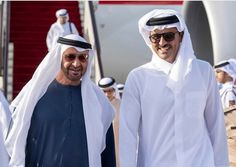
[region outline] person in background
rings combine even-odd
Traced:
[[[116,156],[117,167],[120,167],[119,160],[119,156],[118,158],[119,152],[119,125],[120,107],[120,98],[119,93],[117,87],[117,85],[114,78],[110,77],[105,77],[101,79],[100,79],[98,83],[98,85],[103,91],[115,109],[115,117],[113,121],[113,126],[115,138],[115,142]]]
[[[78,31],[74,23],[70,22],[69,21],[69,15],[67,10],[65,9],[60,9],[56,11],[56,16],[57,20],[56,22],[52,24],[47,34],[46,41],[47,47],[49,52],[53,47],[57,42],[58,38],[70,34],[75,34],[79,35]]]
[[[4,144],[4,141],[7,135],[8,128],[10,123],[11,115],[9,108],[9,104],[2,91],[0,91],[0,166],[3,167],[8,167],[9,161],[9,157]]]
[[[228,59],[230,60],[225,60],[221,61],[214,66],[215,68],[215,72],[218,82],[221,86],[221,89],[219,90],[221,98],[221,101],[224,109],[225,121],[225,125],[227,134],[228,150],[230,167],[235,167],[236,165],[236,116],[235,118],[236,112],[236,104],[235,106],[236,98],[235,84],[236,72],[236,60],[234,59]]]
[[[224,117],[214,71],[211,65],[204,61],[197,59],[194,53],[189,32],[183,19],[178,12],[168,9],[155,9],[142,17],[139,21],[139,30],[147,45],[151,50],[153,55],[151,61],[143,65],[132,70],[128,75],[125,86],[121,104],[120,119],[120,163],[121,167],[228,167],[229,165]]]
[[[118,90],[120,97],[121,99],[122,97],[122,96],[124,88],[124,84],[120,83],[118,84],[117,85]]]
[[[98,167],[115,167],[116,163],[115,158],[114,133],[113,135],[112,121],[114,116],[114,109],[102,91],[94,83],[90,78],[92,63],[94,52],[91,45],[85,39],[78,35],[70,34],[59,38],[54,49],[47,54],[34,73],[30,81],[26,84],[18,95],[11,104],[13,110],[12,119],[12,124],[5,142],[7,151],[10,156],[9,167],[37,167]]]
[[[218,63],[214,66],[215,70],[216,78],[219,84],[220,82],[221,86],[221,89],[219,90],[222,104],[223,108],[226,108],[232,106],[236,104],[236,91],[234,83],[235,82],[236,74],[236,60],[234,59],[228,59],[230,60],[225,60]]]

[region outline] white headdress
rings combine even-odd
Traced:
[[[70,34],[60,39],[62,44],[58,44],[47,54],[34,73],[32,79],[27,83],[19,94],[14,100],[11,105],[15,110],[12,117],[13,125],[5,142],[7,150],[11,158],[10,163],[10,167],[16,167],[14,166],[24,167],[25,163],[25,151],[26,141],[34,108],[38,101],[45,93],[49,85],[56,77],[61,67],[61,61],[62,59],[61,52],[70,46],[80,51],[85,50],[89,50],[89,57],[87,69],[82,79],[81,84],[82,98],[84,113],[88,147],[89,163],[91,167],[99,167],[101,162],[100,158],[100,154],[105,147],[105,138],[106,132],[110,125],[114,116],[114,112],[112,107],[103,93],[90,79],[91,70],[93,55],[93,50],[88,48],[81,48],[80,46],[70,45],[70,40],[83,45],[89,45],[84,38],[74,34]]]
[[[119,83],[118,82],[117,87],[119,93],[123,93],[124,87],[125,85],[121,83]]]
[[[172,90],[179,91],[183,85],[182,83],[184,79],[185,76],[188,72],[191,67],[191,63],[194,58],[195,60],[195,56],[194,54],[190,37],[188,30],[184,21],[178,12],[168,9],[156,9],[152,11],[143,16],[139,21],[139,31],[144,39],[146,43],[151,49],[153,52],[153,61],[158,61],[154,58],[158,55],[154,52],[151,46],[151,43],[149,39],[150,32],[154,30],[154,29],[158,29],[171,28],[176,27],[179,32],[184,32],[183,38],[180,47],[175,61],[171,70],[170,77],[170,79],[167,84]],[[179,21],[172,24],[154,25],[151,26],[146,23],[152,18],[160,18],[167,17],[171,16],[176,16],[178,20]]]
[[[214,69],[219,69],[225,72],[229,75],[235,80],[236,78],[236,59],[230,58],[232,59],[226,60],[221,61],[214,66],[216,68]]]
[[[114,78],[110,77],[105,77],[101,79],[100,79],[98,83],[98,86],[102,89],[113,88],[115,91],[115,97],[118,99],[120,99],[120,96],[118,90],[117,85]]]
[[[59,17],[67,17],[68,15],[68,13],[66,9],[60,9],[56,11],[56,15],[57,19]]]
[[[67,10],[65,9],[60,9],[56,11],[56,16],[57,18],[62,17],[66,17],[67,19],[65,20],[69,21],[69,15]]]

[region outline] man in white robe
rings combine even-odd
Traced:
[[[193,51],[189,33],[184,21],[176,11],[165,9],[160,10],[156,9],[143,16],[139,21],[139,30],[146,43],[150,48],[153,54],[150,62],[132,70],[129,74],[126,82],[121,104],[120,127],[120,163],[121,167],[228,167],[228,160],[226,136],[223,113],[217,85],[213,69],[209,63],[196,59]]]
[[[99,167],[104,166],[111,167],[115,166],[115,154],[113,150],[114,159],[105,159],[109,155],[105,153],[112,153],[114,145],[113,130],[110,134],[108,142],[107,138],[108,130],[111,125],[114,115],[113,107],[98,86],[90,79],[93,56],[94,54],[90,44],[85,39],[78,35],[71,34],[64,37],[60,37],[57,44],[52,51],[47,54],[34,73],[30,81],[26,84],[18,95],[11,104],[12,112],[12,124],[6,139],[5,143],[7,151],[10,157],[9,167],[24,167],[30,163],[34,163],[28,167],[38,166],[42,167],[56,167],[63,166],[71,161],[78,161],[77,157],[72,156],[78,152],[87,153],[89,167]],[[66,143],[70,139],[76,134],[78,139],[81,135],[77,131],[73,131],[74,133],[67,131],[69,135],[64,134],[65,138],[57,138],[58,134],[62,130],[61,126],[70,130],[76,129],[75,125],[81,126],[77,124],[84,124],[86,135],[86,149],[74,151],[79,147],[70,142]],[[83,122],[75,121],[79,118],[73,116],[72,112],[77,111],[75,105],[77,104],[83,107]],[[66,90],[62,87],[68,87],[69,92],[64,95],[68,95],[72,98],[61,102],[56,100],[62,97],[57,97],[58,93],[62,96],[60,89]],[[73,88],[80,87],[81,92],[80,99],[77,103],[73,102],[74,93]],[[27,153],[31,161],[33,159],[27,148],[32,149],[39,161],[33,162],[27,162]],[[50,146],[49,152],[43,151],[53,157],[50,161],[44,161],[49,157],[45,157],[41,150],[33,149],[36,147],[40,147],[46,151]],[[36,123],[36,127],[45,126],[46,123],[47,129],[40,129],[40,134],[32,125]],[[35,142],[38,138],[31,137],[27,134],[32,134],[31,129],[41,140]],[[46,102],[51,101],[51,105],[45,104],[45,95],[49,95],[50,99],[46,100]],[[58,142],[60,147],[52,147],[56,144],[52,141]],[[110,143],[111,147],[106,152],[107,143]],[[63,117],[62,109],[65,114],[69,114],[69,117]],[[43,140],[51,142],[45,142],[41,145],[37,144]],[[65,150],[68,146],[73,149],[74,145],[74,150]],[[55,133],[46,133],[51,131],[53,128]],[[46,108],[39,110],[37,106]],[[74,163],[73,167],[81,166]],[[27,147],[31,143],[36,145]],[[60,116],[60,120],[54,120]],[[41,132],[46,138],[42,138]],[[73,153],[66,154],[68,151]],[[50,96],[54,93],[54,97]],[[84,159],[79,160],[84,162]],[[77,140],[76,143],[81,142]],[[66,161],[63,160],[67,157]],[[52,84],[54,85],[52,90]],[[68,162],[68,156],[70,160]]]
[[[58,38],[70,34],[79,34],[77,29],[73,22],[69,22],[69,15],[67,10],[65,9],[60,9],[56,11],[57,22],[56,20],[56,22],[52,24],[47,34],[46,41],[47,47],[49,52],[57,42]]]
[[[236,90],[235,86],[236,72],[236,60],[234,59],[228,59],[230,60],[225,60],[218,63],[214,66],[216,74],[216,78],[217,80],[221,85],[221,89],[219,90],[221,99],[222,105],[224,109],[228,107],[232,106],[236,104]]]

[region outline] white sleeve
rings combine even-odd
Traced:
[[[51,26],[47,34],[46,41],[47,46],[48,50],[48,51],[52,48],[53,40],[53,26]]]
[[[120,150],[119,154],[120,158],[120,166],[123,167],[136,167],[137,165],[137,160],[138,132],[140,121],[141,113],[139,95],[137,84],[136,85],[134,76],[130,75],[129,75],[125,84],[125,87],[122,99],[120,111],[120,117],[119,142],[119,146]]]
[[[72,31],[73,34],[75,34],[79,35],[78,31],[75,25],[73,24],[75,23],[71,23]]]
[[[229,91],[228,91],[226,95],[226,100],[227,102],[231,101],[235,101],[235,93],[234,95],[233,90]]]
[[[205,111],[205,120],[209,135],[212,145],[214,153],[214,157],[215,167],[228,167],[229,165],[228,156],[227,141],[226,130],[224,121],[224,117],[222,105],[220,98],[215,76],[212,69],[210,69],[208,80],[208,94],[206,106]]]

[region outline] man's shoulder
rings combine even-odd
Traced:
[[[199,74],[200,72],[201,79],[205,81],[205,85],[212,84],[212,79],[215,78],[214,71],[213,67],[212,66],[209,62],[203,60],[197,59],[196,58],[193,62],[193,73],[194,71],[196,72],[197,70]]]
[[[55,23],[51,24],[51,28],[57,27],[58,26],[57,22],[53,22]]]
[[[200,69],[200,70],[204,70],[203,71],[207,69],[212,69],[212,67],[209,62],[205,61],[206,60],[194,59],[193,62],[193,64],[197,65]]]
[[[139,66],[133,69],[128,73],[127,80],[134,80],[142,78],[145,76],[146,76],[148,70],[146,69],[148,69],[150,65],[151,64],[147,63],[146,64]]]
[[[192,61],[200,65],[205,66],[211,66],[210,63],[204,60],[202,60],[197,58]]]
[[[132,72],[129,73],[140,73],[144,71],[146,70],[144,69],[148,69],[150,66],[150,62],[145,64],[144,64],[137,67],[130,71]]]
[[[68,21],[68,24],[75,25],[75,23]]]

